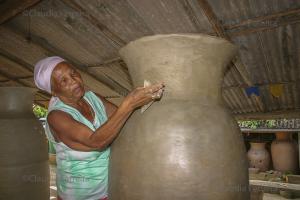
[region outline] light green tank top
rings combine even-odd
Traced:
[[[64,200],[93,200],[107,197],[108,175],[108,169],[110,150],[109,148],[102,151],[96,151],[84,152],[71,149],[62,142],[56,143],[47,122],[46,123],[46,134],[48,138],[54,145],[56,152],[57,169],[56,182],[58,195]],[[103,103],[101,101],[93,92],[90,91],[85,93],[84,98],[91,106],[95,113],[95,118],[93,124],[87,119],[76,109],[65,104],[59,100],[48,110],[48,114],[53,110],[61,110],[71,115],[74,119],[90,128],[93,132],[107,121],[107,117]]]

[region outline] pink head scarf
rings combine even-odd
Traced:
[[[66,61],[62,58],[57,56],[51,56],[53,57],[48,57],[41,60],[36,63],[34,70],[34,80],[37,87],[42,90],[46,91],[51,94],[51,80],[50,82],[52,72],[57,64],[62,63],[60,62]]]
[[[37,87],[42,90],[47,91],[50,95],[51,93],[51,75],[56,65],[64,61],[66,61],[62,58],[57,56],[51,56],[53,57],[48,57],[41,60],[37,62],[34,68],[34,81]],[[52,97],[49,104],[49,108],[53,105],[54,105],[58,98],[54,97]]]

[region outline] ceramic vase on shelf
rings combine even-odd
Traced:
[[[247,154],[248,158],[249,166],[251,168],[257,168],[262,172],[269,170],[270,166],[270,161],[271,161],[269,152],[267,150],[265,147],[266,143],[264,142],[250,142],[251,147],[250,148]]]
[[[236,123],[229,112],[224,106],[221,93],[221,86],[224,70],[236,53],[236,47],[225,39],[199,34],[172,34],[145,37],[132,42],[120,50],[121,56],[126,63],[133,81],[134,87],[143,86],[145,80],[155,83],[159,81],[164,81],[166,88],[162,98],[159,102],[155,102],[143,113],[139,110],[135,111],[122,130],[119,136],[113,144],[111,154],[109,196],[109,200],[178,200],[187,199],[194,200],[198,199],[213,200],[249,200],[248,185],[248,168],[246,152],[241,133]]]
[[[272,143],[271,147],[271,151],[274,169],[278,171],[296,173],[298,170],[298,148],[296,143],[292,138],[292,133],[288,132],[277,132],[276,134],[275,132],[276,138]]]
[[[35,90],[31,88],[19,87],[0,87],[0,97],[1,101],[0,108],[0,199],[13,200],[25,199],[36,200],[45,200],[50,198],[49,179],[49,173],[48,152],[46,140],[42,125],[33,113],[32,106]]]

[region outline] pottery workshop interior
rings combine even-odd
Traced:
[[[300,123],[300,0],[0,0],[0,200],[228,200],[273,200],[300,199],[300,171],[299,167]]]

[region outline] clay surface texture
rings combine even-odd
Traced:
[[[220,88],[224,74],[224,69],[236,53],[236,47],[227,41],[220,38],[197,34],[173,34],[171,35],[160,35],[145,37],[132,42],[120,50],[120,54],[128,66],[135,87],[143,85],[145,79],[155,83],[164,80],[166,87],[162,98],[159,102],[155,102],[143,113],[137,111],[133,114],[124,127],[120,135],[113,144],[110,167],[109,200],[179,200],[186,199],[195,200],[199,199],[208,200],[249,200],[248,175],[248,166],[246,153],[241,134],[236,123],[223,105]]]
[[[50,195],[49,186],[49,175],[48,152],[48,148],[44,132],[42,125],[34,115],[32,111],[32,105],[34,93],[34,90],[30,88],[20,87],[0,87],[0,97],[1,101],[0,108],[0,161],[0,199],[11,200],[19,200],[23,199],[38,200],[48,200]]]

